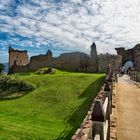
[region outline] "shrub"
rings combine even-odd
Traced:
[[[12,94],[16,92],[29,91],[31,91],[35,89],[36,88],[32,85],[20,80],[11,79],[10,77],[2,76],[4,77],[0,77],[0,95],[2,96],[6,96]]]
[[[4,70],[4,66],[1,62],[0,65],[0,73]]]

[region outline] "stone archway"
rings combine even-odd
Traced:
[[[124,63],[128,61],[128,60],[133,62],[133,67],[134,65],[135,70],[140,71],[140,44],[137,44],[134,48],[126,50],[124,50],[126,49],[122,47],[120,48],[115,48],[117,52],[118,55],[122,56],[122,65],[123,67]]]
[[[127,72],[128,69],[133,67],[134,65],[132,61],[128,60],[129,61],[125,61],[122,66],[123,67],[125,72]]]

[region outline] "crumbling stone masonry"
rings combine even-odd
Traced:
[[[119,68],[122,61],[122,57],[120,55],[108,54],[102,54],[98,55],[98,72],[106,72],[108,66],[112,66],[113,70],[118,70],[118,68]]]
[[[137,44],[134,48],[126,50],[124,49],[126,48],[121,47],[123,48],[116,48],[117,52],[117,54],[122,56],[122,66],[126,63],[124,62],[131,61],[132,61],[134,65],[134,68],[138,71],[140,71],[140,44]]]
[[[22,51],[18,50],[14,50],[12,47],[9,47],[9,73],[13,73],[14,71],[13,67],[14,65],[21,66],[26,66],[29,62],[28,55],[26,50]]]
[[[116,55],[97,55],[96,46],[94,42],[91,47],[91,50],[90,55],[80,52],[64,53],[62,54],[58,57],[53,57],[53,55],[51,51],[49,49],[46,54],[42,55],[34,56],[30,58],[30,61],[28,61],[28,58],[27,51],[23,51],[15,50],[14,49],[10,47],[9,50],[9,65],[10,65],[9,69],[9,73],[22,72],[39,69],[40,68],[48,66],[49,67],[59,68],[64,69],[69,71],[84,72],[106,72],[108,65],[112,65],[117,68],[120,62],[120,56]]]

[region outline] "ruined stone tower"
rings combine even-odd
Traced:
[[[95,43],[94,43],[91,45],[90,58],[88,70],[88,72],[97,72],[98,70],[98,57]]]
[[[9,73],[13,72],[12,71],[12,68],[14,65],[21,66],[27,65],[29,63],[27,51],[23,50],[25,51],[16,50],[11,47],[9,47]]]
[[[46,54],[49,58],[52,58],[53,56],[52,51],[50,50],[48,50]]]

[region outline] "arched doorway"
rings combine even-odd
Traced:
[[[132,61],[128,60],[129,61],[125,61],[124,65],[123,63],[123,68],[125,72],[126,73],[128,69],[133,67],[134,65]]]

